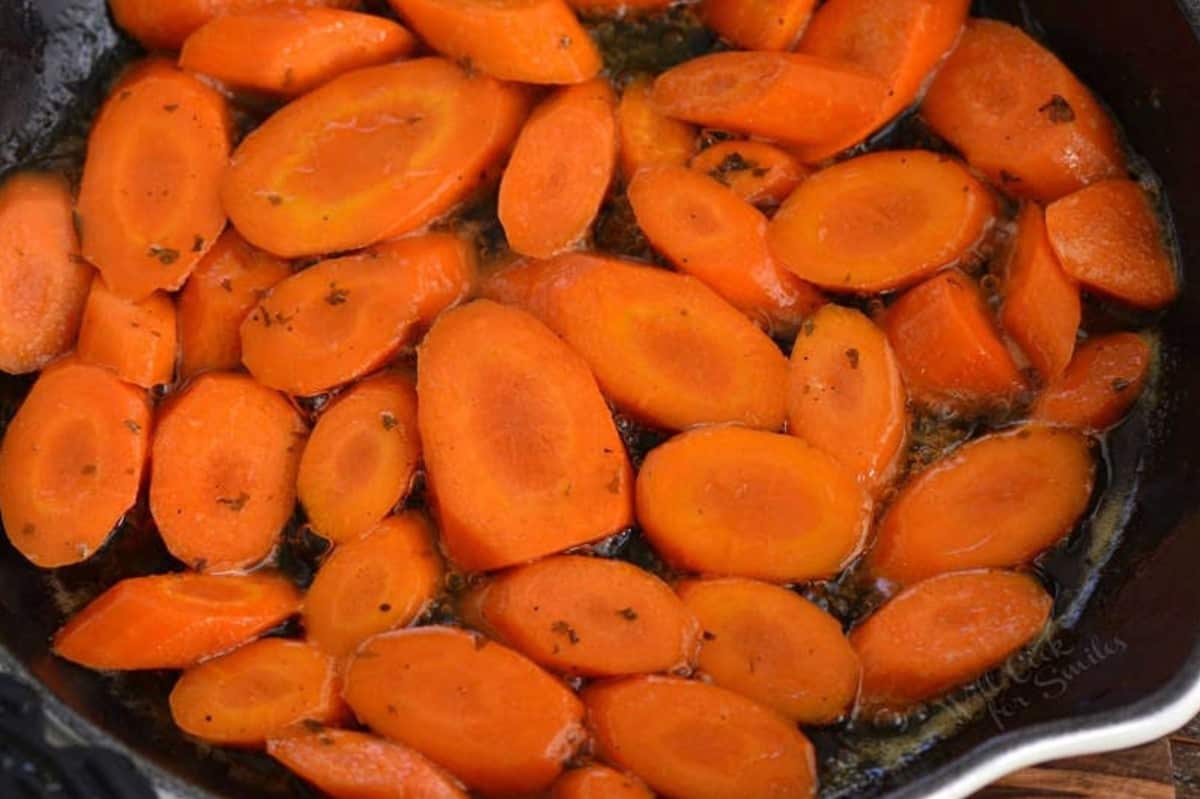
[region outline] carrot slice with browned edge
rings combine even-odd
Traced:
[[[698,133],[693,126],[661,114],[651,101],[651,80],[641,75],[629,83],[622,93],[617,112],[620,161],[624,177],[628,182],[642,168],[653,166],[685,165],[695,150]]]
[[[592,765],[565,772],[554,784],[550,799],[654,799],[654,796],[644,784],[635,777],[604,766]]]
[[[118,582],[73,617],[55,636],[54,650],[59,656],[93,669],[162,669],[185,668],[239,646],[275,626],[300,610],[301,596],[292,583],[280,575],[264,573],[252,575],[207,575],[184,573],[129,578]]]
[[[1046,209],[1045,220],[1051,246],[1065,272],[1091,290],[1139,308],[1158,309],[1173,301],[1179,290],[1175,265],[1156,212],[1147,194],[1137,182],[1126,179],[1115,179],[1096,183],[1054,202]]]
[[[126,381],[145,388],[173,383],[178,350],[176,307],[171,297],[159,291],[137,301],[126,299],[110,290],[102,278],[96,278],[92,283],[79,332],[76,352],[81,361],[109,368]]]
[[[648,453],[637,479],[637,516],[652,546],[667,562],[678,569],[706,574],[752,577],[777,582],[795,582],[832,576],[842,569],[861,548],[866,531],[870,501],[849,469],[796,437],[730,426],[699,428],[679,435]]]
[[[262,746],[268,739],[301,722],[333,723],[346,714],[339,692],[340,685],[334,659],[306,643],[276,638],[269,638],[248,644],[231,653],[190,668],[179,679],[168,698],[174,723],[186,733],[211,743],[242,746]]]
[[[226,101],[217,91],[165,61],[151,59],[136,66],[117,83],[91,126],[77,207],[83,256],[98,267],[113,292],[136,301],[159,289],[172,290],[179,288],[226,224],[219,189],[230,152],[231,120]]]
[[[306,596],[303,619],[309,639],[323,650],[339,657],[350,654],[363,641],[375,634],[410,623],[423,611],[440,587],[443,568],[428,521],[418,513],[407,513],[384,520],[360,540],[339,545],[328,559],[322,563]]]
[[[294,395],[314,395],[350,381],[384,364],[402,347],[413,342],[421,326],[429,323],[439,312],[463,298],[470,289],[475,269],[474,251],[466,241],[449,234],[429,234],[382,244],[367,252],[324,261],[279,282],[244,321],[241,328],[243,362],[261,383]]]
[[[70,349],[76,337],[93,274],[92,270],[78,258],[79,246],[72,220],[72,199],[67,181],[57,174],[17,173],[7,178],[0,186],[0,371],[17,374],[35,371]]]
[[[606,79],[601,78],[559,90],[533,112],[520,133],[500,185],[497,214],[513,251],[544,259],[571,247],[586,235],[606,194],[613,172],[616,153],[615,95]]]
[[[955,160],[926,150],[875,152],[834,165],[810,177],[786,201],[772,220],[767,237],[772,251],[782,265],[804,279],[831,290],[877,292],[906,286],[944,267],[964,260],[991,226],[997,209],[990,192]]]
[[[921,115],[934,131],[959,149],[971,164],[984,172],[993,183],[1010,194],[1045,201],[1053,200],[1097,180],[1123,174],[1125,163],[1113,124],[1104,109],[1063,63],[1026,33],[1007,23],[986,19],[969,20],[957,47],[938,71],[921,106]]]
[[[605,676],[668,671],[688,667],[694,659],[700,632],[699,625],[667,584],[655,576],[625,562],[582,556],[560,556],[545,559],[503,574],[474,590],[482,592],[473,609],[482,630],[550,669],[578,675]]]
[[[632,478],[629,462],[606,404],[586,363],[533,316],[483,299],[441,315],[421,345],[418,364],[419,428],[444,548],[462,570],[490,570],[526,561],[615,533],[632,521]]]
[[[305,8],[274,6],[216,17],[191,34],[182,47],[179,62],[180,68],[212,77],[231,88],[291,96],[302,94],[347,71],[389,62],[409,54],[416,45],[415,38],[401,26],[390,20],[373,15],[319,7]]]
[[[146,393],[121,381],[108,370],[69,359],[59,361],[44,370],[6,428],[0,448],[0,515],[10,543],[35,565],[48,568],[81,562],[91,556],[105,541],[137,497],[149,447],[150,407]]]
[[[483,172],[493,165],[513,141],[525,114],[527,99],[523,90],[465,70],[443,59],[427,58],[349,72],[287,105],[247,136],[235,151],[220,193],[232,222],[249,242],[281,256],[315,255],[358,248],[417,229],[448,210],[479,185]]]
[[[638,224],[654,247],[665,255],[680,271],[695,276],[770,332],[788,335],[824,301],[819,291],[780,267],[767,249],[767,219],[762,213],[730,189],[692,169],[680,166],[641,170],[629,185],[628,194]]]
[[[1034,403],[1031,413],[1033,419],[1096,431],[1107,429],[1120,421],[1140,395],[1145,385],[1153,358],[1153,349],[1146,339],[1134,333],[1122,332],[1093,338],[1081,345],[1071,362],[1060,376],[1049,384]]]
[[[700,5],[700,15],[705,24],[738,48],[757,51],[780,51],[792,49],[809,19],[816,0],[714,0],[703,0]]]
[[[882,331],[859,311],[831,304],[818,311],[804,326],[792,349],[788,395],[788,430],[845,465],[869,491],[878,488],[892,476],[906,441],[908,424],[907,395],[894,352]]]
[[[333,729],[310,730],[302,726],[266,742],[267,753],[333,799],[469,799],[455,778],[410,748],[366,733]]]
[[[1036,580],[1026,575],[1000,571],[971,571],[943,575],[920,582],[898,595],[856,627],[849,637],[859,655],[864,673],[857,712],[901,711],[979,677],[1008,658],[1040,633],[1048,621],[1053,600]]]
[[[117,24],[149,50],[161,49],[168,50],[178,49],[189,35],[213,18],[222,14],[243,12],[271,5],[284,5],[296,7],[319,6],[348,7],[357,5],[358,0],[172,0],[168,3],[161,0],[110,0],[109,7]]]
[[[150,510],[165,544],[174,556],[197,570],[228,571],[256,565],[271,553],[294,509],[296,475],[306,430],[300,415],[285,398],[244,375],[213,372],[199,376],[161,412],[154,436],[150,488]]]
[[[808,169],[794,156],[785,150],[767,143],[753,140],[727,140],[712,145],[690,159],[692,169],[707,175],[732,189],[734,193],[749,203],[765,207],[774,207],[783,202],[808,175]]]
[[[660,794],[698,799],[800,799],[815,796],[816,770],[813,746],[799,730],[776,714],[733,692],[704,683],[674,678],[649,676],[630,678],[595,685],[583,691],[590,724],[601,758],[634,773]]]
[[[569,689],[515,651],[467,632],[449,627],[426,627],[380,635],[366,641],[346,671],[345,698],[360,720],[378,732],[412,747],[458,776],[467,786],[486,794],[530,794],[549,787],[583,739],[583,705]]]

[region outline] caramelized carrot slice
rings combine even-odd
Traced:
[[[808,175],[808,170],[789,152],[767,143],[753,140],[728,140],[712,145],[690,159],[692,169],[709,176],[728,187],[746,202],[766,207],[774,207],[783,202]]]
[[[109,368],[126,381],[145,388],[172,383],[177,359],[177,317],[175,305],[169,295],[158,291],[138,301],[128,300],[111,291],[101,278],[92,281],[80,328],[76,351],[81,361]]]
[[[197,570],[229,571],[256,565],[271,553],[294,507],[296,475],[306,429],[298,413],[287,400],[247,376],[215,372],[200,376],[160,414],[153,444],[149,508],[165,544],[175,557]]]
[[[91,127],[77,207],[83,256],[97,267],[115,294],[137,301],[160,289],[179,289],[226,223],[219,190],[230,152],[231,119],[224,98],[212,88],[162,60],[149,60],[132,69],[114,88]]]
[[[173,0],[166,2],[159,0],[110,0],[109,7],[116,23],[149,50],[177,50],[190,34],[215,17],[223,14],[244,12],[270,5],[285,5],[295,7],[328,6],[345,8],[357,5],[357,0]]]
[[[693,126],[661,114],[651,101],[652,84],[649,78],[641,76],[629,83],[622,93],[617,112],[620,161],[625,180],[629,181],[641,168],[657,166],[685,165],[695,150],[697,133]]]
[[[700,15],[705,24],[738,48],[756,51],[780,51],[792,49],[809,19],[816,0],[703,0],[700,5]]]
[[[529,794],[549,787],[583,739],[583,706],[570,690],[515,651],[450,627],[425,627],[375,636],[362,646],[346,673],[345,697],[360,720],[380,733],[409,746],[457,774],[469,788],[488,794]]]
[[[208,575],[181,573],[122,579],[76,615],[55,635],[54,652],[62,657],[93,669],[154,669],[185,668],[239,646],[273,627],[299,611],[301,596],[292,583],[280,575],[263,573],[252,575]]]
[[[516,564],[615,533],[632,521],[632,478],[629,463],[606,405],[585,362],[531,315],[483,299],[442,315],[420,346],[418,367],[419,427],[444,546],[451,560],[464,570],[488,570]]]
[[[644,784],[635,777],[603,766],[593,765],[565,772],[554,784],[550,799],[654,799],[654,796]]]
[[[811,743],[799,730],[769,710],[732,692],[708,684],[674,678],[647,676],[597,684],[584,691],[589,723],[601,756],[607,761],[633,772],[659,794],[700,799],[793,799],[814,797],[816,784],[815,757]]]
[[[352,71],[285,106],[241,141],[222,185],[221,197],[233,223],[248,241],[273,253],[287,257],[351,250],[409,232],[436,218],[469,194],[512,142],[526,111],[524,91],[480,75],[471,75],[455,64],[435,57]]]
[[[1107,429],[1121,420],[1143,391],[1153,357],[1153,351],[1146,339],[1136,334],[1123,332],[1090,339],[1081,346],[1064,372],[1047,386],[1035,402],[1031,412],[1033,419],[1096,431]]]
[[[649,453],[637,478],[637,515],[650,542],[668,563],[681,570],[710,574],[752,577],[777,582],[795,582],[831,576],[841,570],[861,548],[868,520],[869,500],[850,472],[838,462],[795,437],[729,426],[696,429],[679,435]]]

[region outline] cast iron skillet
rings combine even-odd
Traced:
[[[830,796],[950,799],[966,794],[1012,769],[1049,758],[1134,745],[1171,731],[1200,709],[1200,456],[1200,370],[1186,368],[1189,357],[1200,348],[1200,284],[1186,280],[1182,298],[1162,317],[1162,359],[1153,387],[1130,419],[1107,440],[1107,500],[1043,569],[1056,588],[1056,613],[1066,624],[1024,661],[985,680],[985,691],[961,695],[910,727],[853,735],[838,730],[815,733]],[[210,749],[182,737],[162,712],[173,675],[152,672],[116,678],[82,670],[48,655],[48,641],[69,606],[120,576],[162,568],[166,554],[141,532],[140,510],[95,561],[49,576],[31,567],[0,538],[0,668],[28,682],[33,694],[0,680],[0,790],[5,794],[126,798],[148,796],[110,751],[126,752],[165,794],[192,799],[266,799],[313,796],[310,790],[259,755]],[[1133,146],[1157,170],[1174,216],[1182,264],[1200,264],[1200,0],[1029,0],[978,1],[975,12],[1018,22],[1042,37],[1112,108]],[[67,168],[104,83],[134,48],[110,27],[101,0],[5,0],[0,3],[0,174],[19,164]],[[41,719],[33,704],[40,698],[54,738],[76,744],[102,744],[109,752],[56,754],[40,750]],[[30,380],[0,376],[0,426],[7,422]]]

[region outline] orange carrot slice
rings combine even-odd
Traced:
[[[749,203],[766,207],[776,206],[783,202],[808,175],[808,170],[790,152],[764,142],[749,140],[728,140],[712,145],[690,159],[692,169],[707,175],[732,189],[734,193]]]
[[[1034,404],[1031,414],[1034,419],[1095,431],[1107,429],[1121,420],[1140,395],[1146,382],[1154,353],[1146,339],[1136,334],[1123,332],[1090,339],[1081,346],[1064,372],[1047,386]]]
[[[79,332],[77,354],[81,361],[109,368],[126,381],[145,388],[172,383],[177,359],[177,317],[175,305],[169,295],[157,292],[137,301],[128,300],[111,291],[101,278],[92,281]]]
[[[780,51],[792,49],[809,19],[816,0],[755,0],[749,3],[742,0],[703,0],[700,5],[700,15],[705,24],[738,48],[755,51]]]
[[[697,133],[693,126],[661,114],[651,101],[652,82],[642,75],[628,84],[622,93],[617,112],[620,158],[623,175],[628,182],[642,168],[656,166],[685,165],[695,150]]]
[[[654,796],[644,784],[635,777],[603,766],[593,765],[565,772],[554,784],[550,799],[654,799]]]
[[[357,0],[172,0],[168,4],[158,0],[111,0],[109,7],[116,23],[149,50],[177,50],[190,34],[215,17],[222,14],[244,12],[270,5],[286,5],[294,7],[324,6],[345,7],[357,6]]]

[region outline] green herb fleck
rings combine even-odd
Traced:
[[[578,634],[567,622],[560,620],[554,622],[551,626],[551,632],[556,634],[565,636],[571,645],[577,645],[580,640]]]
[[[632,607],[626,607],[616,612],[624,619],[631,622],[637,620],[638,616],[637,612]]]
[[[172,264],[178,260],[180,254],[177,249],[169,248],[158,245],[150,245],[146,253],[151,257],[155,258],[164,265],[168,265]]]
[[[1075,121],[1076,117],[1074,112],[1068,101],[1060,95],[1054,94],[1047,102],[1038,109],[1039,112],[1045,113],[1050,121],[1055,124],[1069,123]]]

